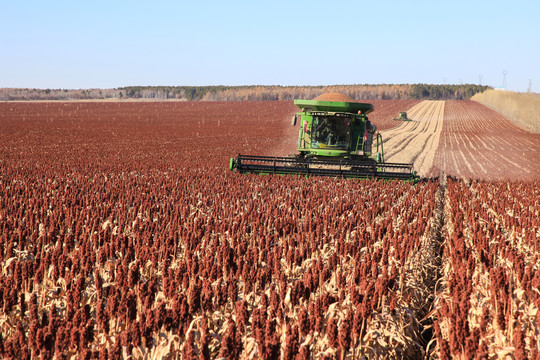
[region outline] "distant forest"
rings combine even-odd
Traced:
[[[138,86],[122,87],[114,89],[40,89],[0,88],[0,101],[49,100],[132,100],[143,99],[166,100],[173,99],[187,101],[239,101],[262,100],[275,100],[312,99],[324,93],[331,92],[337,92],[345,94],[356,100],[424,99],[439,100],[461,100],[466,99],[493,87],[470,84],[456,85],[408,84],[383,84],[381,85],[342,85],[320,86],[170,86]]]

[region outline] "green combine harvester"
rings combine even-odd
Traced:
[[[286,157],[257,156],[240,154],[235,158],[230,158],[230,169],[243,172],[266,174],[292,174],[306,176],[321,176],[347,178],[362,178],[395,179],[414,181],[419,180],[411,164],[397,163],[385,163],[384,158],[382,135],[376,132],[376,126],[369,121],[367,115],[374,110],[373,104],[350,101],[336,101],[318,100],[320,97],[314,100],[294,100],[294,104],[301,110],[292,117],[292,126],[299,124],[298,154]],[[376,151],[371,150],[375,145]]]
[[[398,115],[398,117],[393,119],[394,120],[409,121],[413,121],[407,117],[407,113],[405,112],[399,112]]]

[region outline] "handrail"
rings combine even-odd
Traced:
[[[380,162],[384,163],[384,156],[383,143],[382,136],[379,131],[376,136],[377,140],[377,154],[379,154],[379,144],[381,149],[380,154]]]

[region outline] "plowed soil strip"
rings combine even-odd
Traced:
[[[398,127],[385,131],[380,131],[383,137],[383,141],[385,154],[385,161],[393,163],[413,163],[414,168],[420,176],[425,176],[430,172],[434,159],[435,152],[439,145],[439,140],[442,129],[445,101],[424,101],[411,108],[408,112],[408,117],[413,120],[409,122],[404,122]]]
[[[488,180],[497,179],[509,179],[526,180],[535,179],[540,176],[540,162],[538,158],[540,151],[540,135],[530,133],[517,127],[500,114],[480,104],[470,101],[446,101],[444,113],[444,125],[439,146],[435,158],[435,165],[431,171],[430,176],[437,176],[442,168],[446,174],[460,178],[484,179]]]

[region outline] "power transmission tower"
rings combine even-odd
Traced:
[[[529,83],[527,91],[529,94],[531,91],[532,79],[529,79]]]
[[[479,76],[479,84],[481,87],[482,83],[482,77],[483,77],[481,73]]]
[[[506,89],[506,80],[507,70],[503,70],[503,87],[505,91]]]

